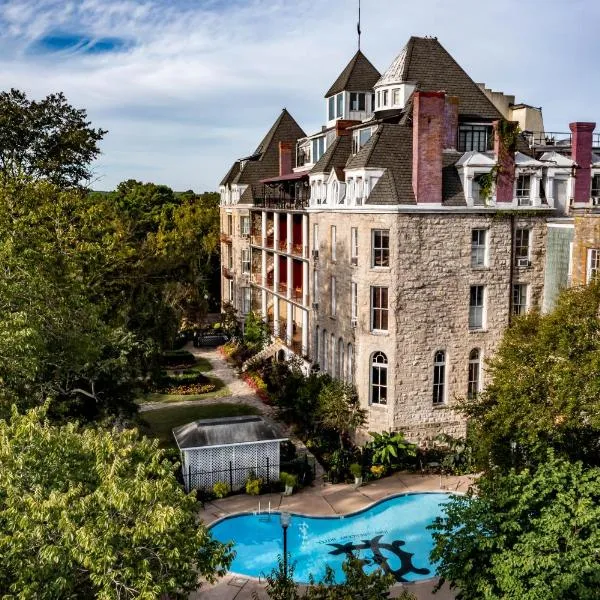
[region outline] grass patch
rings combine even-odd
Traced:
[[[172,407],[148,411],[138,414],[139,426],[141,432],[149,437],[159,438],[161,448],[176,447],[175,441],[172,435],[172,429],[181,425],[200,419],[217,418],[221,417],[251,415],[260,414],[257,408],[242,404],[232,404],[223,403],[218,404]]]
[[[185,395],[179,394],[171,394],[149,393],[138,399],[136,404],[141,404],[151,402],[158,402],[166,404],[176,402],[186,402],[198,400],[219,399],[231,395],[229,388],[225,385],[223,381],[215,377],[207,377],[216,387],[213,391],[203,394],[189,394]]]
[[[195,363],[185,366],[185,370],[204,373],[211,371],[213,367],[212,363],[207,359],[203,357],[196,357]],[[163,367],[167,372],[172,370],[168,365]]]

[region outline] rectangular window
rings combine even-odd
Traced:
[[[356,321],[358,314],[358,287],[356,282],[351,282],[351,320]]]
[[[597,275],[600,270],[600,249],[588,249],[587,264],[587,272],[586,283],[590,283]]]
[[[371,95],[371,111],[372,113],[375,109],[375,95],[374,91]]]
[[[525,228],[517,228],[515,234],[515,260],[517,266],[529,266],[530,242],[530,230]]]
[[[312,140],[312,162],[315,163],[321,158],[324,153],[325,147],[325,137],[320,137]]]
[[[381,105],[381,92],[379,91],[377,91],[377,97],[376,106],[378,109]]]
[[[228,215],[227,218],[227,233],[230,235],[234,234],[233,233],[233,217],[232,215]]]
[[[483,229],[472,229],[471,256],[471,266],[475,268],[486,266],[486,244],[487,230]]]
[[[365,93],[351,92],[350,95],[350,111],[365,111]]]
[[[388,102],[388,92],[387,90],[383,90],[382,93],[382,106],[387,106]]]
[[[517,177],[516,186],[516,196],[518,200],[518,204],[521,206],[527,206],[531,204],[531,175],[521,175]]]
[[[388,331],[388,287],[371,287],[371,329],[375,331]]]
[[[389,230],[372,230],[372,267],[389,267]]]
[[[491,127],[486,125],[461,125],[459,128],[458,141],[459,151],[466,152],[472,151],[481,152],[491,149],[491,140],[493,139]]]
[[[434,405],[439,405],[445,403],[445,368],[446,364],[445,353],[444,351],[437,351],[434,357],[433,386],[433,394],[432,401]]]
[[[233,250],[231,246],[229,244],[228,247],[227,257],[228,263],[228,267],[230,270],[233,269]]]
[[[242,313],[245,314],[249,313],[251,310],[251,288],[245,286],[242,290]]]
[[[344,101],[344,95],[343,93],[339,93],[336,97],[336,118],[340,118],[343,117]]]
[[[357,265],[358,261],[358,227],[351,227],[351,243],[350,241],[351,248],[351,265]]]
[[[318,224],[313,224],[313,251],[316,251],[318,254],[319,248],[319,243],[318,228]]]
[[[241,216],[240,227],[241,225],[241,235],[246,236],[250,234],[250,217],[248,216]]]
[[[592,198],[600,198],[600,175],[594,175],[592,178],[591,194]]]
[[[336,233],[336,226],[331,226],[331,249],[330,251],[331,255],[331,259],[332,261],[336,261],[336,248],[337,244]]]
[[[313,303],[318,303],[319,293],[319,286],[318,271],[314,269],[313,274]]]
[[[336,280],[335,276],[331,276],[331,286],[330,284],[331,291],[331,316],[334,317],[336,316],[337,306]]]
[[[335,98],[336,97],[332,96],[328,99],[328,120],[331,120],[330,121],[335,119]]]
[[[513,284],[512,295],[512,310],[513,314],[517,315],[521,315],[527,313],[527,284]]]
[[[248,249],[242,249],[241,254],[241,261],[242,273],[245,274],[249,274],[250,272],[250,250]]]
[[[469,329],[473,330],[478,329],[483,329],[484,323],[484,285],[476,285],[470,287],[469,318]]]
[[[392,104],[395,106],[400,105],[400,88],[396,88],[392,90]]]
[[[230,303],[235,307],[234,290],[233,280],[229,280],[228,291],[228,296]]]

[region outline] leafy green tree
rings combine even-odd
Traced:
[[[534,466],[544,460],[549,447],[564,456],[592,465],[600,464],[600,283],[596,281],[588,286],[569,289],[562,293],[554,310],[548,314],[531,313],[517,319],[506,332],[496,354],[489,362],[487,370],[489,381],[485,391],[472,400],[463,402],[462,408],[474,428],[473,439],[479,440],[479,450],[489,463],[506,471],[513,466]]]
[[[197,519],[197,501],[190,495],[186,495],[175,478],[173,465],[157,447],[156,441],[140,439],[135,431],[83,429],[72,423],[57,428],[45,421],[45,408],[39,408],[22,415],[13,410],[10,422],[0,420],[0,587],[6,599],[41,600],[61,598],[88,598],[153,600],[167,594],[171,599],[183,599],[198,586],[198,577],[212,581],[228,567],[232,557],[228,547],[212,539],[206,528]]]
[[[93,175],[89,165],[100,153],[98,143],[107,132],[101,129],[95,129],[91,127],[85,110],[72,107],[62,93],[52,94],[40,101],[29,100],[25,93],[12,88],[9,92],[0,92],[0,179],[4,182],[22,179],[48,180],[61,187],[73,187],[90,180]]]
[[[580,462],[574,463],[555,457],[551,451],[535,472],[511,470],[508,474],[490,475],[479,480],[477,494],[453,497],[447,507],[447,515],[433,525],[435,546],[431,559],[439,561],[438,574],[459,590],[459,600],[504,600],[516,598],[520,600],[590,600],[598,598],[600,571],[598,564],[600,541],[600,468],[587,468]]]
[[[259,352],[264,346],[268,339],[269,333],[267,325],[258,314],[252,311],[246,317],[244,324],[244,341],[249,348],[254,352]]]
[[[366,411],[360,407],[356,389],[350,384],[337,380],[333,380],[321,390],[318,397],[318,404],[316,414],[316,419],[320,426],[335,431],[339,438],[340,449],[344,449],[345,443],[355,431],[366,423]]]

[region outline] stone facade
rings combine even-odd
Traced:
[[[575,216],[574,221],[574,232],[572,262],[572,285],[582,285],[587,283],[588,261],[588,251],[592,249],[600,249],[600,214],[590,214],[586,215]]]

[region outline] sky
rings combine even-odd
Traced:
[[[356,51],[357,0],[0,0],[0,80],[4,89],[17,88],[36,99],[61,90],[75,107],[85,108],[94,126],[109,130],[101,144],[102,155],[94,164],[93,189],[111,190],[122,180],[133,179],[165,184],[177,190],[213,191],[235,159],[250,154],[285,106],[308,134],[317,130],[325,122],[325,92]],[[597,0],[362,0],[362,51],[382,73],[412,36],[435,36],[475,81],[516,96],[516,101],[542,107],[546,131],[568,131],[569,121],[598,121],[600,130],[600,81],[598,64],[600,4]]]

